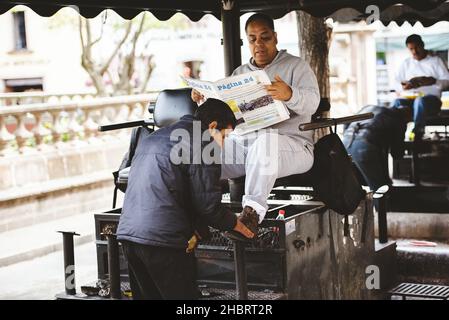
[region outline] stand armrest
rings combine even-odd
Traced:
[[[129,128],[141,126],[153,126],[155,125],[153,120],[149,119],[147,120],[140,120],[125,122],[107,125],[100,126],[98,127],[98,131],[102,132],[120,129]]]
[[[299,131],[306,131],[335,126],[341,124],[345,124],[357,121],[360,121],[373,118],[375,114],[371,113],[365,113],[357,115],[350,116],[337,118],[324,118],[313,121],[309,123],[299,124]]]

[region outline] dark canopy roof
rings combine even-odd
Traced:
[[[361,20],[368,15],[364,12],[369,5],[377,5],[381,11],[381,21],[386,24],[393,20],[400,24],[406,21],[413,23],[420,20],[424,25],[429,25],[439,21],[449,20],[449,1],[443,0],[324,0],[238,0],[241,13],[263,11],[276,18],[280,17],[293,10],[303,10],[316,17],[326,17],[330,16],[339,21]],[[67,6],[74,6],[83,16],[88,18],[95,17],[105,9],[112,9],[124,18],[129,19],[145,10],[149,11],[160,20],[166,20],[178,12],[182,12],[193,21],[198,21],[204,14],[211,14],[220,19],[221,5],[221,0],[52,0],[24,0],[20,1],[0,0],[0,14],[19,4],[26,5],[42,16],[51,16],[61,8]]]

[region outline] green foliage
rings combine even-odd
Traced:
[[[26,146],[34,148],[34,146],[35,148],[37,144],[36,143],[36,139],[33,137],[32,137],[28,139],[27,140],[25,143]]]
[[[61,136],[61,140],[64,142],[66,142],[70,140],[70,138],[69,133],[65,132],[66,133],[62,133]]]
[[[51,135],[47,135],[43,137],[43,143],[45,144],[49,144],[53,142],[53,137]]]

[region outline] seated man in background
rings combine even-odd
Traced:
[[[142,129],[130,170],[125,198],[116,237],[121,241],[128,263],[131,289],[134,299],[196,299],[198,294],[196,283],[194,254],[190,245],[189,240],[200,225],[206,224],[221,230],[233,230],[249,238],[255,235],[237,219],[235,214],[221,204],[220,168],[219,155],[225,135],[235,127],[236,121],[233,113],[227,104],[215,99],[208,99],[196,112],[194,116],[186,115],[173,124],[150,133]]]
[[[374,117],[370,119],[358,122],[352,122],[344,132],[343,143],[371,190],[375,191],[380,187],[384,185],[391,185],[391,181],[388,168],[388,153],[390,152],[395,159],[402,158],[404,151],[404,139],[407,123],[412,120],[411,108],[404,106],[390,108],[370,105],[362,108],[358,113],[366,113],[370,112],[374,113]]]
[[[397,86],[397,92],[403,96],[403,98],[399,98],[394,101],[394,106],[400,105],[413,107],[413,119],[415,123],[414,133],[417,138],[421,138],[424,133],[425,122],[427,117],[437,115],[440,111],[442,103],[440,99],[442,90],[449,86],[449,72],[447,67],[439,57],[430,55],[428,51],[424,49],[424,43],[419,35],[413,34],[406,39],[406,45],[412,55],[403,62],[396,76]],[[413,95],[407,94],[408,90],[416,92]]]

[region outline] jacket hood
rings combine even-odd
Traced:
[[[255,71],[256,70],[260,70],[277,64],[281,62],[285,59],[288,55],[287,51],[284,49],[280,50],[279,50],[277,54],[271,63],[267,65],[263,68],[261,68],[255,65],[254,58],[251,57],[249,62],[249,66],[251,70]]]

